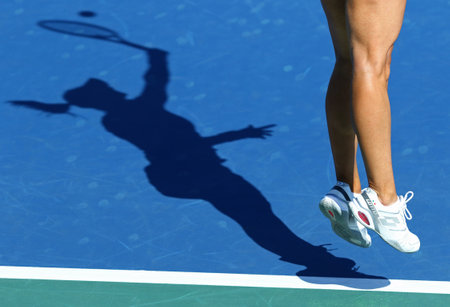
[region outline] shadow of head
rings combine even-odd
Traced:
[[[83,108],[90,108],[104,111],[108,111],[118,105],[126,99],[126,94],[116,90],[103,81],[95,78],[91,78],[85,83],[82,86],[66,91],[63,97],[69,104]]]

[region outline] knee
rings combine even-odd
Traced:
[[[393,45],[387,50],[384,48],[370,48],[355,47],[352,52],[352,61],[353,77],[374,78],[381,81],[386,82],[386,87],[390,76],[390,72],[391,56]]]

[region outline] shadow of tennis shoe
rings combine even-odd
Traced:
[[[284,257],[279,259],[283,261],[300,264],[306,266],[306,269],[295,274],[305,282],[317,284],[335,284],[357,289],[375,289],[384,287],[390,284],[389,280],[385,277],[369,275],[359,272],[355,261],[347,258],[337,257],[332,254],[323,246],[313,246],[305,253],[297,259],[291,259]]]
[[[358,271],[359,268],[355,266],[355,262],[349,259],[332,256],[331,261],[309,265],[306,269],[297,273],[296,275],[305,282],[317,284],[335,284],[357,289],[376,289],[388,286],[390,282],[387,278],[380,276],[369,275]]]
[[[326,276],[326,274],[320,277],[320,273],[314,268],[308,268],[305,270],[301,271],[296,274],[300,279],[306,282],[314,284],[330,284],[339,285],[350,288],[357,289],[379,289],[390,285],[389,279],[379,276],[370,275],[359,272],[355,270],[349,272],[345,272],[344,277],[332,276]]]

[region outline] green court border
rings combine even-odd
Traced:
[[[436,306],[450,306],[450,295],[444,294],[411,293],[335,290],[293,289],[215,286],[179,285],[132,283],[68,281],[15,279],[0,279],[0,291],[1,305],[7,307],[42,306],[90,306],[94,307],[99,306],[119,307],[126,306],[181,306],[185,307],[196,306],[320,306]]]

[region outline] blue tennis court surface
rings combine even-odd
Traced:
[[[449,281],[449,226],[450,114],[448,81],[450,77],[450,3],[446,1],[409,1],[401,35],[394,51],[390,87],[392,106],[394,169],[399,193],[416,192],[408,207],[414,216],[409,226],[422,240],[421,250],[414,254],[402,254],[390,247],[372,232],[373,244],[368,250],[355,247],[337,237],[318,209],[318,200],[335,182],[325,120],[324,98],[334,59],[326,22],[319,1],[182,1],[55,1],[15,0],[0,3],[0,54],[2,61],[0,92],[0,197],[2,208],[0,219],[0,266],[19,266],[141,270],[372,278],[422,280]],[[113,30],[126,40],[150,48],[148,52],[119,43],[59,33],[37,25],[48,20],[74,21],[93,24]],[[80,11],[92,11],[94,16],[80,16]],[[269,130],[273,130],[272,136],[258,138]]]

